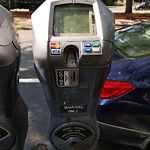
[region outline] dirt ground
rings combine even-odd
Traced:
[[[132,20],[126,19],[116,19],[115,22],[115,28],[116,30],[121,28],[125,27],[139,23],[143,21],[150,21],[150,19],[136,19]]]

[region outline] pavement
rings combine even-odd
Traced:
[[[44,141],[44,142],[48,142],[47,138],[48,126],[48,122],[50,114],[47,103],[46,102],[46,98],[40,83],[34,70],[34,62],[32,52],[32,42],[33,44],[32,37],[32,31],[30,30],[18,30],[20,42],[21,50],[21,60],[19,74],[19,91],[22,97],[28,108],[28,130],[26,139],[24,147],[24,150],[31,150],[32,148],[36,143]],[[38,150],[44,150],[42,148]]]

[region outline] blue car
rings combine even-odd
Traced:
[[[142,149],[146,148],[150,142],[150,22],[144,22],[116,31],[115,37],[115,41],[116,49],[113,55],[113,60],[111,69],[104,86],[103,90],[101,94],[98,108],[97,113],[97,117],[100,129],[100,135],[101,139],[104,139],[109,141],[136,146]]]

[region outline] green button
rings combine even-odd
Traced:
[[[100,42],[93,42],[92,45],[92,47],[100,47],[101,43],[100,45]]]

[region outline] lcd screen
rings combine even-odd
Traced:
[[[73,5],[66,4],[68,5],[59,5],[55,7],[54,14],[54,36],[84,36],[95,35],[96,30],[95,27],[95,21],[93,13],[92,6],[90,5],[85,5],[71,4]]]

